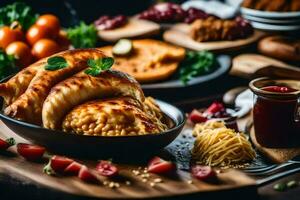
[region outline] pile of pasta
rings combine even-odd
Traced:
[[[223,168],[232,167],[236,168],[241,167],[250,162],[256,157],[256,154],[245,134],[236,132],[232,129],[226,128],[224,122],[212,121],[207,121],[209,122],[198,124],[196,125],[193,131],[193,135],[197,137],[196,138],[192,152],[193,159],[199,164],[211,166],[221,167]]]

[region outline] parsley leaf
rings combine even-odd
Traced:
[[[45,67],[46,70],[54,71],[55,70],[62,69],[68,66],[68,64],[64,57],[59,56],[56,56],[48,58],[47,63]]]
[[[215,57],[213,53],[206,51],[201,51],[197,52],[193,51],[188,51],[184,60],[181,64],[179,73],[180,79],[183,83],[183,84],[187,84],[192,78],[197,76],[207,74],[211,72],[217,68],[218,64]]]
[[[31,8],[23,2],[15,2],[15,3],[8,5],[4,7],[0,8],[0,26],[8,25],[9,26],[12,22],[16,21],[19,22],[23,29],[25,30],[29,29],[30,26],[34,24],[36,20],[38,15],[33,12]]]
[[[98,32],[94,25],[92,24],[88,25],[83,22],[79,22],[81,23],[77,26],[67,29],[67,36],[70,41],[75,48],[88,48],[95,47],[98,39]]]
[[[5,50],[0,49],[0,80],[7,77],[8,76],[17,72],[18,71],[18,67],[15,64],[15,59],[13,55],[8,55],[3,51]]]
[[[87,65],[91,68],[88,68],[86,71],[85,69],[85,73],[92,76],[96,76],[100,74],[103,71],[110,69],[114,62],[114,59],[111,57],[105,57],[107,58],[94,59],[90,59],[87,61]]]

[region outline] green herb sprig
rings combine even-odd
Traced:
[[[68,64],[64,57],[58,56],[53,56],[55,57],[51,57],[47,59],[47,64],[45,65],[45,69],[48,70],[53,71],[57,70],[62,69],[68,66]]]
[[[15,3],[8,5],[4,7],[0,8],[0,27],[3,26],[8,25],[8,26],[12,23],[16,21],[21,25],[24,30],[30,29],[29,28],[30,26],[34,24],[37,19],[38,15],[32,11],[31,7],[30,7],[26,4],[23,2],[15,2]]]
[[[88,48],[95,47],[98,39],[98,36],[96,27],[92,24],[88,25],[81,21],[79,25],[72,28],[67,29],[67,36],[71,43],[75,48]]]
[[[5,50],[0,49],[0,80],[17,72],[18,70],[18,68],[15,63],[15,59],[13,55],[8,55],[3,51]]]
[[[197,76],[206,74],[211,72],[218,67],[218,64],[213,53],[206,51],[201,51],[197,52],[193,51],[188,51],[184,60],[181,64],[179,73],[180,79],[183,83],[183,84],[187,84],[192,78]]]
[[[114,59],[111,57],[105,57],[107,58],[94,59],[90,59],[87,61],[87,65],[90,67],[86,70],[85,69],[85,73],[92,76],[96,76],[100,74],[103,71],[110,69],[114,62]]]

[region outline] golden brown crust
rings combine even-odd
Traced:
[[[182,61],[185,55],[185,49],[171,45],[160,41],[148,39],[141,40],[133,40],[133,44],[134,48],[132,53],[130,55],[122,57],[115,57],[115,63],[112,68],[129,74],[133,76],[137,81],[142,83],[146,82],[150,82],[162,80],[166,79],[174,73],[178,67],[179,62]],[[99,49],[103,50],[106,54],[112,55],[112,46],[107,46]]]
[[[43,59],[39,61],[22,70],[17,74],[7,81],[7,82],[0,84],[0,97],[1,95],[4,99],[6,107],[16,100],[19,96],[25,92],[27,88],[31,81],[39,70],[45,65],[47,59]]]
[[[28,87],[24,93],[14,102],[5,109],[5,114],[11,117],[28,122],[36,124],[41,124],[42,120],[41,116],[43,103],[51,89],[54,85],[63,80],[87,67],[86,63],[88,59],[96,59],[106,57],[100,50],[96,49],[76,49],[78,50],[67,51],[57,54],[55,54],[65,58],[68,64],[68,67],[59,70],[53,71],[44,70],[44,66],[39,70],[31,81]]]
[[[64,116],[73,108],[78,105],[82,103],[93,99],[114,96],[129,96],[141,102],[145,101],[144,100],[144,95],[138,83],[131,77],[123,73],[116,71],[108,70],[101,73],[96,77],[90,76],[84,73],[83,71],[61,82],[51,89],[51,91],[44,103],[42,115],[44,127],[52,129],[57,129],[61,128],[61,122]]]
[[[152,115],[148,115],[148,113],[143,111],[143,105],[138,101],[129,97],[119,97],[117,98],[109,99],[92,101],[78,106],[71,111],[65,118],[63,121],[63,130],[66,132],[73,132],[78,134],[100,136],[115,136],[138,135],[151,134],[155,133],[159,133],[166,130],[168,128],[158,119],[153,117]]]

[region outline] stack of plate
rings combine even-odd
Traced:
[[[253,27],[259,29],[269,31],[291,31],[300,30],[300,12],[273,12],[256,10],[242,7],[241,9],[241,13],[244,18],[250,21]]]

